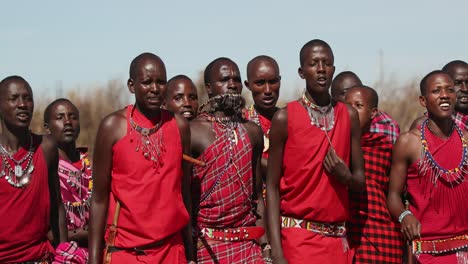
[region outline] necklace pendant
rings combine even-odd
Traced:
[[[16,165],[15,168],[15,176],[18,177],[22,177],[23,175],[23,170],[21,166],[20,165]]]
[[[234,142],[236,146],[238,143],[238,138],[237,134],[235,130],[233,130]]]
[[[269,138],[265,135],[263,136],[264,140],[264,146],[263,151],[264,153],[268,152],[269,148]]]

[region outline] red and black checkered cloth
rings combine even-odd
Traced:
[[[205,227],[219,229],[255,225],[256,218],[253,212],[253,204],[251,199],[253,194],[252,146],[245,128],[240,123],[235,130],[238,138],[238,144],[230,143],[229,135],[230,131],[221,131],[219,126],[215,121],[213,124],[216,135],[215,141],[205,151],[199,158],[207,164],[203,167],[194,166],[194,182],[199,182],[201,197],[205,196],[207,192],[211,194],[198,205],[196,219],[197,223],[196,230],[200,230]],[[251,240],[236,242],[224,242],[213,245],[206,245],[197,251],[197,263],[230,263],[234,264],[249,263],[264,263],[259,245]],[[199,237],[201,241],[205,238]]]
[[[399,229],[399,225],[393,220],[387,208],[386,202],[389,180],[389,173],[391,165],[392,144],[389,140],[387,135],[379,133],[366,133],[362,135],[361,142],[365,164],[366,190],[360,193],[351,192],[350,197],[351,219],[349,223],[348,235],[351,247],[355,250],[355,258],[353,263],[402,263],[402,240]]]

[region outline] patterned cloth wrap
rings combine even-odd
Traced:
[[[61,243],[56,249],[54,261],[51,263],[56,264],[83,264],[87,263],[88,256],[88,252],[84,249],[79,247],[77,243],[73,241],[69,242],[63,243]]]
[[[372,120],[370,128],[370,132],[377,133],[382,133],[388,136],[389,140],[394,144],[396,141],[400,133],[400,129],[398,124],[390,115],[385,112],[381,111],[379,111],[376,116]]]
[[[214,244],[201,234],[201,230],[205,227],[219,229],[255,226],[256,217],[253,212],[252,195],[253,186],[252,163],[252,149],[247,132],[243,125],[239,124],[235,130],[238,136],[238,144],[230,145],[228,132],[223,133],[217,122],[212,122],[213,128],[216,134],[216,139],[203,153],[199,158],[206,163],[206,167],[194,166],[194,178],[191,186],[199,186],[200,190],[195,190],[194,193],[201,192],[201,198],[195,200],[201,200],[197,209],[197,225],[194,230],[198,230],[198,239],[203,245],[197,252],[197,263],[228,263],[232,264],[253,263],[264,263],[259,245],[253,240],[234,242],[221,242]]]
[[[366,186],[364,192],[350,192],[350,199],[351,217],[349,223],[349,229],[348,236],[351,246],[355,251],[354,263],[393,263],[397,264],[402,263],[402,239],[399,224],[394,221],[387,208],[386,201],[386,197],[388,192],[389,178],[388,176],[391,166],[392,149],[393,145],[385,134],[379,133],[364,133],[361,138],[361,147],[362,147],[365,166],[365,174]]]

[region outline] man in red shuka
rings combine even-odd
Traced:
[[[350,263],[352,255],[347,242],[345,224],[349,217],[348,188],[358,190],[362,188],[364,182],[363,159],[360,144],[360,128],[357,112],[351,106],[332,100],[329,90],[335,68],[333,52],[328,44],[321,40],[315,39],[305,44],[300,51],[300,63],[299,74],[306,82],[306,88],[301,99],[288,104],[286,108],[278,111],[273,118],[271,130],[271,146],[269,156],[267,174],[267,187],[268,223],[270,240],[275,263]]]
[[[231,60],[223,57],[214,60],[205,68],[205,86],[209,99],[201,105],[201,112],[197,118],[190,122],[192,137],[192,155],[205,163],[204,167],[194,166],[193,180],[194,214],[193,218],[197,245],[197,263],[241,264],[246,263],[265,263],[259,243],[267,243],[264,233],[264,203],[261,194],[260,160],[263,147],[262,133],[260,128],[252,122],[245,121],[242,117],[243,98],[241,97],[242,83],[238,66]],[[267,257],[270,252],[265,252]]]
[[[391,213],[401,224],[401,231],[406,242],[412,246],[413,255],[417,263],[426,264],[449,264],[468,263],[468,184],[467,178],[468,168],[468,160],[467,131],[460,127],[452,117],[452,113],[456,102],[456,91],[453,80],[447,73],[438,70],[425,75],[420,84],[420,104],[427,109],[427,117],[423,122],[400,136],[394,147],[387,204]],[[401,194],[406,189],[408,194],[410,206],[407,210],[401,201]]]
[[[166,84],[166,70],[163,62],[156,54],[144,53],[135,58],[130,65],[130,77],[127,83],[129,89],[135,96],[135,104],[110,114],[102,120],[97,134],[93,165],[94,191],[91,203],[89,250],[90,263],[95,264],[102,262],[102,241],[106,224],[112,224],[118,202],[120,208],[114,245],[108,248],[112,263],[154,263],[175,264],[186,263],[186,256],[190,261],[192,252],[189,220],[190,202],[190,166],[182,161],[182,155],[189,152],[190,142],[190,131],[187,121],[183,117],[160,108],[163,102],[162,90]],[[109,238],[109,231],[105,237]]]
[[[57,175],[58,155],[56,145],[50,137],[33,134],[29,129],[34,107],[33,92],[28,82],[19,76],[10,76],[0,81],[0,155],[2,159],[0,175],[0,263],[49,263],[54,253],[54,249],[47,238],[47,233],[51,227],[55,243],[67,241],[67,235],[65,213],[61,200],[59,183]]]

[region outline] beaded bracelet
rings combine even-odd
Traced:
[[[411,211],[407,210],[403,211],[405,212],[402,212],[398,218],[399,223],[403,223],[402,222],[405,216],[406,217],[408,215],[413,215]]]
[[[264,257],[263,260],[264,260],[266,264],[272,264],[273,262],[272,258],[266,257]]]

